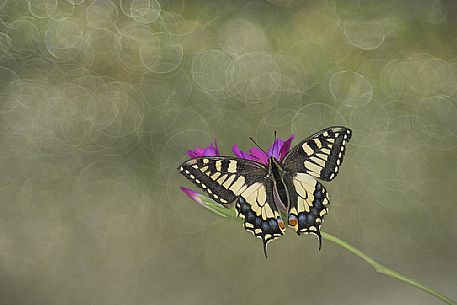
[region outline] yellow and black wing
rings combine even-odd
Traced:
[[[273,200],[272,181],[268,176],[268,169],[263,165],[253,161],[232,157],[198,157],[184,162],[179,168],[180,172],[199,187],[206,191],[210,198],[221,204],[226,205],[234,204],[239,216],[244,219],[244,228],[262,240],[264,246],[265,256],[268,242],[277,238],[284,234],[285,227],[280,214]]]
[[[330,203],[327,192],[323,185],[314,178],[331,181],[338,173],[343,160],[346,149],[346,145],[352,135],[352,131],[346,127],[336,126],[324,129],[314,134],[301,142],[293,148],[286,156],[283,161],[283,166],[286,173],[285,177],[285,181],[290,197],[288,216],[288,225],[294,229],[297,233],[314,234],[318,236],[319,240],[319,250],[321,246],[321,240],[320,227],[323,221],[323,217],[328,213],[328,204]]]
[[[352,131],[346,127],[336,126],[324,129],[314,134],[297,145],[287,154],[283,161],[284,171],[292,173],[306,173],[314,177],[326,181],[330,181],[337,175],[344,157],[347,142],[351,139]]]
[[[328,212],[329,197],[327,192],[323,185],[310,175],[303,173],[296,174],[287,174],[285,177],[285,183],[289,191],[290,203],[288,214],[288,225],[294,229],[299,234],[315,234],[319,240],[319,250],[321,247],[321,240],[320,227],[323,221],[323,218]]]
[[[285,226],[279,211],[275,204],[273,199],[272,184],[270,179],[264,179],[264,182],[255,182],[244,191],[240,196],[235,206],[238,212],[238,215],[244,219],[244,228],[262,240],[263,243],[265,256],[267,256],[267,243],[283,235],[285,231]]]

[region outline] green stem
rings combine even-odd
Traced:
[[[415,281],[414,280],[391,269],[382,265],[371,258],[366,254],[357,249],[346,242],[328,233],[321,231],[322,237],[327,240],[333,242],[349,251],[358,256],[369,264],[374,267],[375,271],[404,282],[417,288],[422,290],[446,303],[450,305],[457,305],[457,303],[444,295]]]
[[[342,247],[356,255],[372,266],[373,266],[376,272],[384,274],[390,277],[404,282],[421,290],[422,290],[431,295],[450,305],[457,305],[457,303],[444,295],[415,281],[412,279],[389,268],[377,262],[366,254],[342,240],[328,233],[321,231],[321,236],[325,239],[334,243]],[[227,209],[217,203],[211,199],[202,195],[198,195],[202,202],[196,201],[200,204],[206,207],[216,214],[229,218],[237,219],[235,209]]]

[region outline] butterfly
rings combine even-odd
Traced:
[[[312,135],[299,143],[279,158],[269,155],[265,163],[253,158],[249,159],[227,156],[199,156],[183,162],[179,168],[180,173],[206,192],[211,199],[227,207],[235,206],[238,216],[244,220],[244,228],[262,240],[264,252],[267,257],[267,243],[284,235],[286,228],[283,218],[283,213],[287,218],[287,225],[300,234],[313,234],[318,237],[320,250],[322,243],[320,230],[324,217],[328,212],[329,198],[326,188],[317,180],[330,181],[337,176],[345,154],[346,146],[352,135],[352,131],[346,127],[334,126],[322,130]]]

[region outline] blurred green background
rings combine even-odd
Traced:
[[[175,169],[190,148],[206,146],[216,135],[221,151],[227,155],[235,142],[243,149],[250,148],[250,135],[263,147],[271,145],[274,129],[284,138],[293,132],[298,140],[328,126],[339,124],[353,128],[353,135],[340,176],[327,186],[333,203],[322,229],[345,240],[387,265],[457,300],[457,2],[433,0],[345,0],[193,1],[175,0],[0,0],[0,304],[121,304],[125,305],[162,304],[442,304],[425,293],[375,272],[361,260],[326,240],[320,252],[316,238],[289,233],[269,245],[269,259],[265,260],[260,241],[244,231],[240,223],[222,219],[197,206],[179,191],[179,186],[191,186]]]

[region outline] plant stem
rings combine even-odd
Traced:
[[[325,232],[320,231],[322,237],[327,240],[332,242],[342,247],[356,255],[372,266],[373,266],[376,272],[384,274],[390,277],[406,283],[419,289],[424,291],[429,294],[450,305],[457,305],[457,303],[444,295],[415,281],[412,279],[389,268],[377,262],[363,252],[337,237]],[[200,204],[205,206],[214,213],[228,218],[237,219],[235,209],[227,209],[206,196],[199,194],[201,200]]]
[[[446,303],[450,305],[457,305],[457,303],[444,295],[415,281],[414,280],[391,269],[377,262],[367,255],[356,248],[352,246],[346,242],[328,233],[321,231],[322,237],[327,240],[333,242],[351,252],[359,257],[365,261],[369,264],[374,267],[375,271],[404,282],[417,288],[422,290]]]

